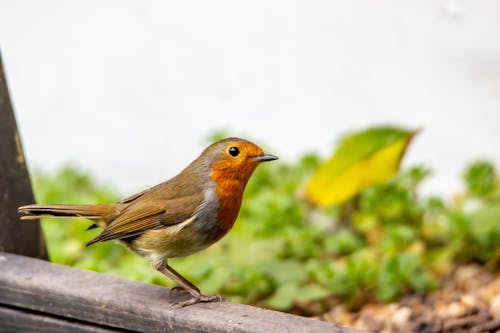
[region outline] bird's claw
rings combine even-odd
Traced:
[[[188,292],[185,289],[179,286],[175,286],[171,288],[171,292]]]
[[[218,295],[211,295],[209,296],[200,294],[199,296],[196,296],[186,301],[182,302],[176,302],[171,305],[173,306],[177,306],[184,307],[192,305],[197,303],[204,302],[221,302],[224,300],[222,296]]]

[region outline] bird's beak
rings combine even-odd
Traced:
[[[278,158],[277,156],[269,154],[262,154],[262,155],[250,157],[251,160],[260,162],[264,162],[268,161],[277,160]]]

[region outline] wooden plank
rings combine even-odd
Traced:
[[[102,333],[125,332],[131,332],[129,331],[119,331],[115,329],[109,329],[78,322],[73,320],[69,320],[62,318],[48,317],[41,314],[24,311],[21,309],[0,307],[0,331],[3,332],[30,333],[34,332],[41,333],[64,333],[68,332],[77,333]]]
[[[39,222],[27,223],[20,223],[17,207],[24,204],[34,203],[34,199],[22,147],[10,98],[1,58],[0,55],[0,231],[0,251],[15,253],[40,258],[48,258]]]
[[[0,303],[13,307],[25,308],[52,315],[129,330],[153,332],[233,332],[238,333],[285,332],[304,333],[308,332],[351,333],[359,331],[316,320],[239,304],[228,301],[198,304],[183,308],[171,305],[176,302],[184,300],[189,297],[184,293],[157,286],[139,283],[115,277],[49,263],[41,260],[0,252]]]

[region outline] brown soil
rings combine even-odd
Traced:
[[[426,295],[410,295],[403,298],[397,303],[383,304],[365,304],[360,311],[354,313],[344,310],[341,305],[336,305],[329,311],[319,316],[320,319],[337,323],[350,327],[366,329],[375,332],[423,332],[427,333],[442,332],[500,332],[500,276],[494,274],[482,266],[476,265],[466,265],[455,268],[442,282],[441,288]]]

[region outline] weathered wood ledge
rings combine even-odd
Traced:
[[[158,286],[140,283],[116,277],[54,264],[38,259],[0,252],[0,320],[1,326],[9,331],[32,331],[33,327],[39,332],[60,332],[64,331],[83,332],[139,331],[144,332],[317,332],[330,332],[354,333],[359,331],[328,323],[288,314],[235,303],[229,301],[198,304],[183,308],[170,306],[175,302],[186,299],[188,295]]]

